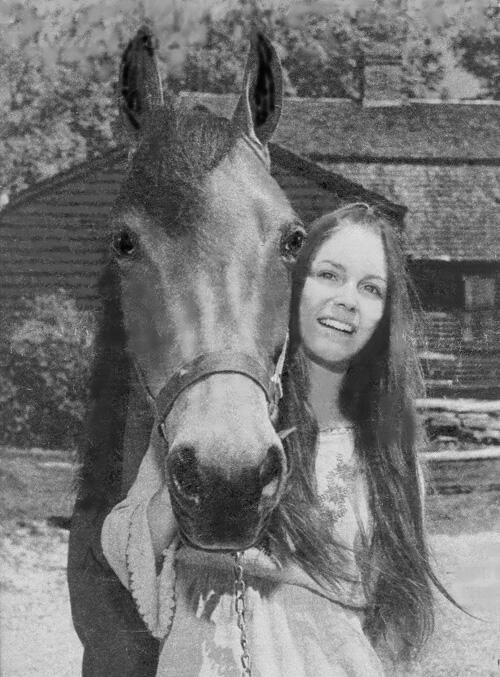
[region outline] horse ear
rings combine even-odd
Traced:
[[[134,136],[141,127],[144,115],[153,108],[163,105],[163,94],[157,59],[155,53],[158,45],[157,40],[149,26],[143,25],[128,44],[122,56],[120,68],[118,91],[120,112],[126,128]]]
[[[244,75],[243,91],[233,117],[233,124],[241,129],[250,136],[258,139],[262,145],[266,144],[272,136],[280,118],[283,94],[283,81],[281,64],[272,43],[261,32],[256,32],[252,35],[251,46]]]

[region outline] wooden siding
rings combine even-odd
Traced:
[[[110,166],[72,177],[67,181],[34,193],[0,213],[0,309],[7,314],[21,311],[24,299],[30,299],[39,294],[65,289],[85,309],[96,309],[98,305],[97,284],[106,259],[107,242],[106,225],[111,208],[117,196],[125,168],[125,157],[118,157]],[[304,221],[308,222],[339,205],[339,196],[335,191],[321,188],[315,181],[296,175],[285,166],[274,165],[273,174],[288,196],[294,208]]]
[[[423,367],[425,376],[431,391],[444,390],[480,392],[485,391],[497,392],[500,388],[500,318],[497,309],[488,311],[436,313],[424,313],[424,322],[423,327],[425,339]]]
[[[467,351],[479,353],[486,352],[500,351],[500,320],[498,309],[486,310],[488,311],[454,312],[430,312],[424,314],[424,330],[431,349],[441,353],[456,353]]]
[[[0,305],[5,315],[22,311],[24,299],[32,299],[36,294],[51,293],[63,288],[85,309],[95,309],[97,305],[97,285],[105,261],[107,245],[106,226],[110,210],[117,196],[125,167],[126,153],[114,154],[110,163],[95,167],[88,166],[87,170],[70,172],[68,177],[54,177],[53,185],[34,187],[18,203],[8,207],[0,215]]]

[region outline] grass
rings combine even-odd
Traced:
[[[53,516],[70,517],[74,500],[73,481],[76,466],[72,457],[68,452],[55,452],[43,450],[24,450],[8,447],[0,447],[1,466],[0,471],[0,522],[6,527],[23,524],[23,522],[44,521]]]
[[[491,488],[498,488],[500,481],[500,459],[490,461],[471,461],[459,463],[427,463],[425,470],[428,490],[426,501],[427,526],[430,533],[447,535],[472,534],[488,530],[500,532],[500,492]],[[455,493],[458,489],[463,493]]]
[[[427,524],[431,539],[432,550],[436,557],[438,575],[453,595],[476,615],[485,618],[492,617],[492,609],[500,608],[500,591],[490,580],[495,575],[500,557],[496,543],[490,543],[490,534],[483,532],[500,532],[500,492],[475,490],[468,493],[453,495],[430,494],[427,498]],[[36,571],[40,568],[40,551],[46,559],[53,549],[53,543],[40,523],[55,517],[70,517],[74,500],[73,483],[75,465],[69,453],[0,447],[0,521],[3,533],[9,535],[7,540],[16,543],[21,532],[31,534],[29,542],[35,555]],[[488,623],[472,619],[449,605],[440,603],[438,611],[436,631],[422,664],[422,677],[493,677],[499,673],[496,660],[500,660],[500,647],[496,638],[500,638],[500,620],[495,617]],[[26,564],[26,544],[23,536],[22,563]],[[50,530],[51,538],[63,536],[65,532]],[[35,613],[50,613],[39,604]],[[482,471],[487,479],[491,471],[486,465]],[[34,604],[33,596],[29,596],[30,604]],[[20,567],[19,571],[24,576],[25,569]]]
[[[464,534],[473,534],[484,531],[493,531],[500,532],[500,493],[492,491],[483,493],[476,491],[467,494],[449,495],[432,495],[427,497],[426,504],[427,527],[430,534],[443,534],[453,536]]]
[[[0,447],[0,521],[5,525],[33,521],[44,521],[53,516],[69,518],[74,500],[73,483],[76,466],[74,456],[67,452],[39,450],[25,450],[9,447]],[[431,534],[455,535],[488,530],[500,531],[500,493],[493,491],[486,492],[472,491],[471,493],[452,495],[430,494],[426,500],[427,526]],[[489,473],[486,465],[484,473]]]

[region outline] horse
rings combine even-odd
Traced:
[[[276,52],[266,37],[256,31],[252,38],[240,97],[231,121],[201,109],[184,110],[162,87],[156,55],[156,40],[150,28],[144,25],[128,45],[122,57],[119,82],[120,114],[131,139],[127,173],[109,220],[110,256],[101,280],[102,312],[96,343],[86,441],[82,446],[76,503],[70,533],[68,576],[74,625],[84,646],[83,676],[154,675],[157,642],[147,635],[129,596],[106,563],[100,548],[100,529],[107,512],[123,498],[133,482],[153,431],[163,435],[165,476],[182,540],[194,547],[207,550],[240,551],[258,542],[283,494],[291,468],[275,425],[280,391],[280,374],[286,350],[291,267],[302,245],[305,229],[279,186],[271,176],[268,144],[278,123],[282,104],[282,72]]]

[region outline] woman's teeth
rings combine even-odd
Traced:
[[[319,323],[330,328],[332,328],[342,332],[351,334],[354,332],[354,328],[352,325],[336,320],[329,318],[319,318]]]

